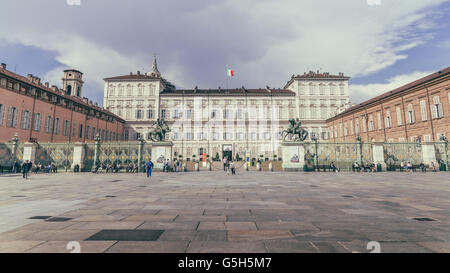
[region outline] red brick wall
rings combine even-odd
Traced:
[[[70,142],[84,141],[87,126],[98,128],[116,133],[121,137],[123,136],[124,123],[117,121],[112,122],[89,116],[64,107],[64,106],[54,104],[25,94],[25,88],[20,92],[11,90],[0,85],[0,104],[4,106],[3,122],[0,126],[0,142],[10,141],[17,132],[20,141],[23,142],[29,141],[30,137],[35,138],[40,142]],[[34,121],[30,118],[30,127],[26,130],[21,128],[22,110],[29,110],[33,119],[35,113],[41,113],[41,126],[40,131],[34,131]],[[45,121],[47,116],[54,118],[59,118],[60,122],[59,127],[59,133],[55,134],[53,129],[51,133],[45,132]],[[17,127],[13,128],[7,127],[8,115],[8,111],[11,106],[17,107],[18,111]],[[63,135],[64,120],[68,120],[70,125],[69,134],[66,136]],[[72,136],[72,124],[75,123],[77,128],[75,136]],[[79,136],[79,127],[81,123],[83,126],[83,135],[81,139]],[[92,135],[86,141],[92,142]]]
[[[420,137],[422,141],[438,141],[440,134],[444,134],[450,140],[450,133],[450,75],[446,74],[439,78],[427,83],[403,91],[397,94],[356,109],[350,112],[342,114],[328,120],[327,124],[330,132],[334,132],[334,126],[337,126],[337,136],[332,133],[331,141],[342,142],[352,142],[356,140],[355,120],[359,118],[360,128],[360,138],[365,142],[373,140],[378,141],[390,141],[399,142],[400,140],[409,141],[413,138]],[[443,116],[439,118],[432,118],[431,110],[434,105],[433,97],[438,96],[443,110]],[[369,131],[369,124],[366,125],[366,132],[363,133],[362,118],[366,113],[368,118],[372,114],[374,125],[374,130]],[[411,123],[407,123],[407,117],[408,105],[412,105],[414,110],[415,122]],[[385,117],[389,110],[392,123],[391,127],[387,128],[385,122]],[[421,100],[425,102],[426,120],[422,120]],[[346,136],[343,129],[341,134],[339,128],[340,124],[348,124],[348,131]],[[398,126],[397,111],[397,107],[400,107],[401,113],[402,124]],[[378,124],[377,113],[381,114],[381,129],[379,129]],[[349,122],[353,119],[353,125],[354,129],[352,135]]]

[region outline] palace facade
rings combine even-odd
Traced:
[[[244,87],[233,89],[202,89],[196,87],[192,89],[178,89],[171,83],[161,76],[154,58],[151,71],[147,73],[131,73],[127,75],[105,78],[104,97],[104,107],[126,121],[124,139],[135,140],[141,137],[150,141],[149,133],[157,118],[165,118],[172,130],[166,138],[174,143],[174,156],[190,160],[206,154],[213,158],[217,155],[221,158],[224,156],[246,158],[265,158],[270,159],[281,157],[280,139],[282,131],[288,127],[290,118],[301,118],[304,128],[321,140],[329,137],[326,119],[349,108],[348,79],[342,72],[335,76],[328,73],[316,73],[311,71],[302,75],[293,76],[282,89],[269,88],[249,89]]]
[[[339,114],[327,120],[329,134],[329,138],[336,142],[353,142],[359,135],[364,142],[414,142],[418,141],[427,142],[440,141],[441,135],[450,138],[450,66],[442,70],[415,81],[354,106]]]
[[[0,142],[10,141],[16,134],[21,142],[89,142],[94,140],[94,136],[98,133],[103,140],[118,140],[122,138],[125,121],[121,118],[92,102],[82,96],[83,87],[82,72],[72,69],[64,71],[63,81],[63,90],[48,83],[41,83],[40,79],[30,74],[26,77],[17,74],[7,70],[7,65],[2,63],[0,67]]]

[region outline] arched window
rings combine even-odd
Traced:
[[[123,86],[119,84],[118,89],[118,96],[123,96],[124,91],[124,87]]]
[[[127,88],[127,94],[128,96],[132,96],[133,88],[131,85],[128,85]]]
[[[71,95],[72,91],[72,87],[73,86],[69,85],[67,87],[67,95]]]
[[[79,98],[81,94],[80,93],[80,87],[77,87],[77,92],[76,94]]]
[[[110,96],[115,96],[115,86],[111,85],[110,85],[109,89],[110,93]]]

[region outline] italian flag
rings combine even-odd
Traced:
[[[227,76],[232,77],[234,76],[235,72],[233,69],[227,69]]]

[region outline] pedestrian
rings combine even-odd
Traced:
[[[227,159],[225,156],[222,161],[223,163],[224,171],[227,171]]]
[[[25,161],[22,165],[22,171],[23,177],[24,179],[28,179],[29,166],[29,162],[27,159],[26,162]]]
[[[335,165],[333,161],[332,163],[331,161],[330,168],[333,172],[338,172],[338,170]]]
[[[153,164],[150,158],[149,158],[146,163],[146,167],[145,165],[146,169],[147,177],[151,177],[151,175]]]
[[[235,166],[233,160],[230,164],[230,168],[231,168],[232,175],[233,175],[237,174],[235,172]]]

